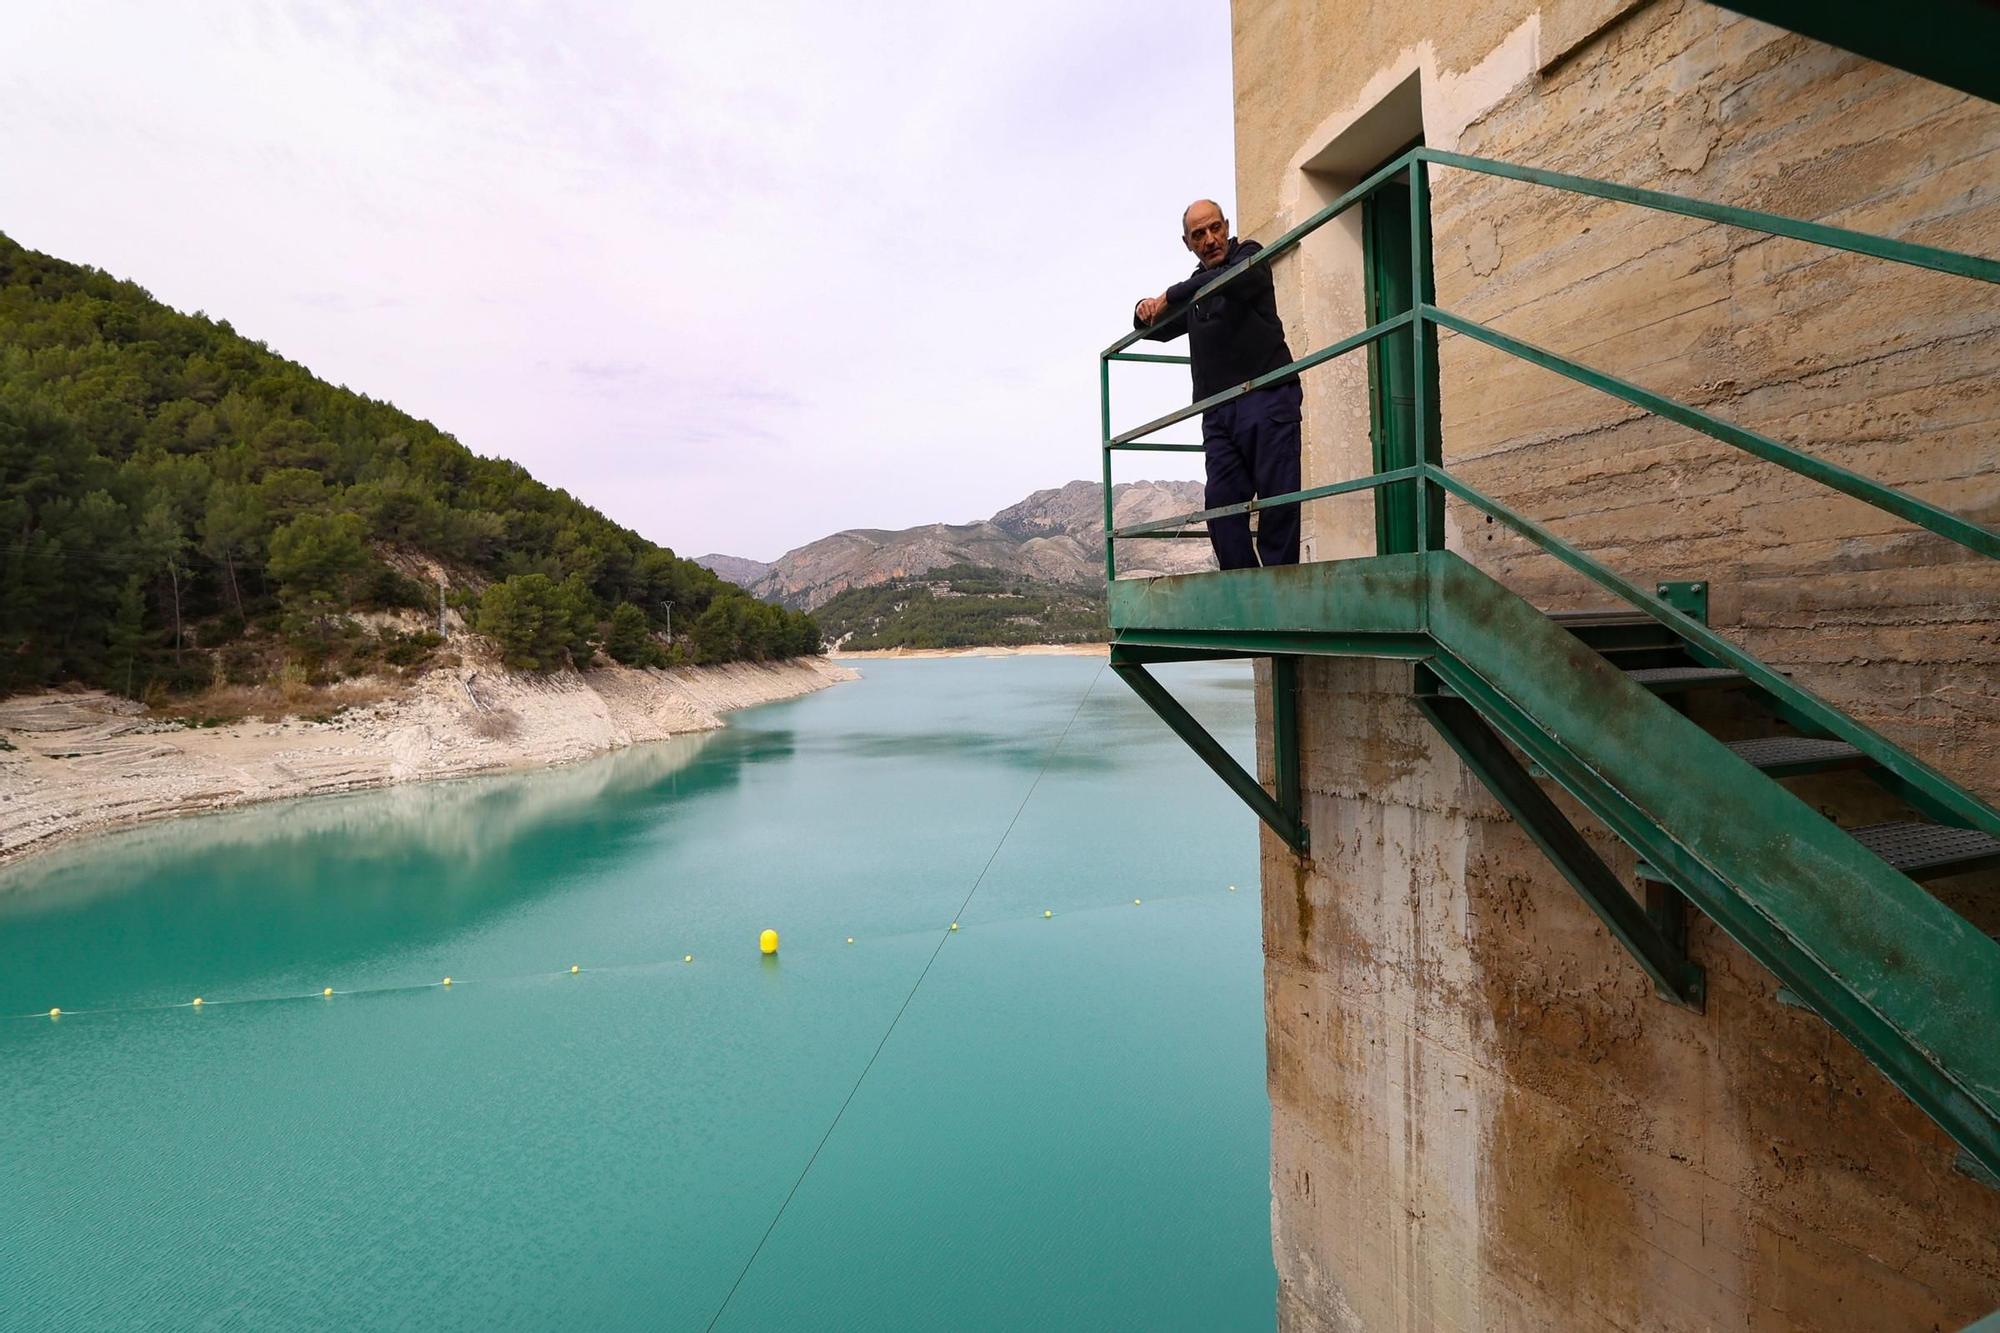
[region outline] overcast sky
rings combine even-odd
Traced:
[[[25,245],[135,280],[171,305],[220,317],[326,377],[430,419],[479,453],[504,455],[683,555],[719,551],[765,559],[832,530],[980,518],[1038,488],[1096,474],[1096,351],[1127,323],[1131,304],[1192,268],[1175,235],[1180,206],[1202,194],[1233,202],[1227,0],[923,0],[529,4],[68,2],[15,8],[0,105],[0,228]],[[1122,369],[1121,426],[1187,398],[1181,368]],[[1120,479],[1193,473],[1121,459]]]

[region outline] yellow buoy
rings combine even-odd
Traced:
[[[445,976],[442,980],[441,984],[447,987],[452,984],[452,978],[449,976]]]
[[[846,942],[851,945],[855,942],[853,937],[847,937]]]
[[[767,928],[760,933],[759,940],[760,952],[765,955],[775,955],[779,947],[779,935],[776,930]]]
[[[1134,906],[1141,905],[1142,900],[1135,897],[1134,902]]]
[[[569,970],[571,974],[577,974],[580,970],[579,966],[573,964]]]
[[[49,1016],[52,1018],[59,1018],[62,1012],[59,1007],[52,1007],[49,1012]]]
[[[1043,915],[1045,919],[1052,918],[1052,910],[1045,910]]]
[[[193,1007],[199,1007],[205,1002],[201,996],[195,996],[191,1003]]]
[[[325,987],[322,993],[323,997],[330,997],[334,994],[333,987]]]
[[[684,957],[684,963],[692,963],[693,959],[693,954],[689,954]]]
[[[1228,886],[1228,891],[1233,892],[1237,892],[1237,885],[1232,884]]]
[[[960,925],[955,921],[950,924],[950,930],[954,932],[958,930]]]

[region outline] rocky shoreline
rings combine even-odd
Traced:
[[[305,796],[569,763],[637,744],[718,728],[731,710],[800,696],[855,677],[854,670],[817,657],[782,662],[659,670],[617,667],[536,677],[484,667],[433,671],[389,697],[318,720],[296,717],[199,728],[151,715],[138,703],[100,692],[55,692],[0,700],[0,866],[89,834],[171,816]]]

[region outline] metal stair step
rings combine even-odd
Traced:
[[[1657,693],[1705,687],[1731,687],[1743,684],[1746,678],[1734,669],[1693,666],[1676,666],[1633,669],[1624,672],[1628,679]],[[1448,685],[1441,685],[1437,691],[1438,697],[1455,698],[1460,696]]]
[[[1626,609],[1547,613],[1550,619],[1574,637],[1600,652],[1648,650],[1681,650],[1681,641],[1673,632],[1650,617]]]
[[[1845,742],[1815,738],[1784,736],[1757,738],[1727,743],[1728,748],[1753,766],[1775,777],[1781,777],[1836,768],[1864,765],[1870,761],[1855,747]],[[1530,775],[1540,778],[1550,776],[1538,762],[1530,765]]]
[[[1754,767],[1771,775],[1779,777],[1845,767],[1861,766],[1871,762],[1862,752],[1847,742],[1829,739],[1792,736],[1772,736],[1729,742],[1728,748]]]
[[[1938,876],[2000,864],[2000,840],[1980,831],[1924,822],[1901,821],[1880,823],[1846,830],[1850,836],[1895,868],[1915,878]]]
[[[1640,626],[1657,624],[1652,617],[1623,608],[1557,611],[1544,612],[1552,620],[1566,627],[1613,626]]]
[[[1707,687],[1734,687],[1746,682],[1742,673],[1733,669],[1695,666],[1634,669],[1625,673],[1632,681],[1656,692],[1662,692]]]
[[[1915,879],[1935,877],[1991,866],[2000,866],[2000,840],[1979,831],[1917,821],[1895,821],[1848,829],[1847,834],[1894,868]],[[1665,882],[1667,879],[1643,859],[1637,864],[1637,878]]]

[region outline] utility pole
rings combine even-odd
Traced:
[[[665,634],[670,647],[672,642],[672,620],[671,620],[673,605],[670,600],[663,600],[662,604],[665,616]]]
[[[436,575],[438,586],[438,634],[441,639],[447,637],[445,596],[446,592],[446,578],[441,568]]]

